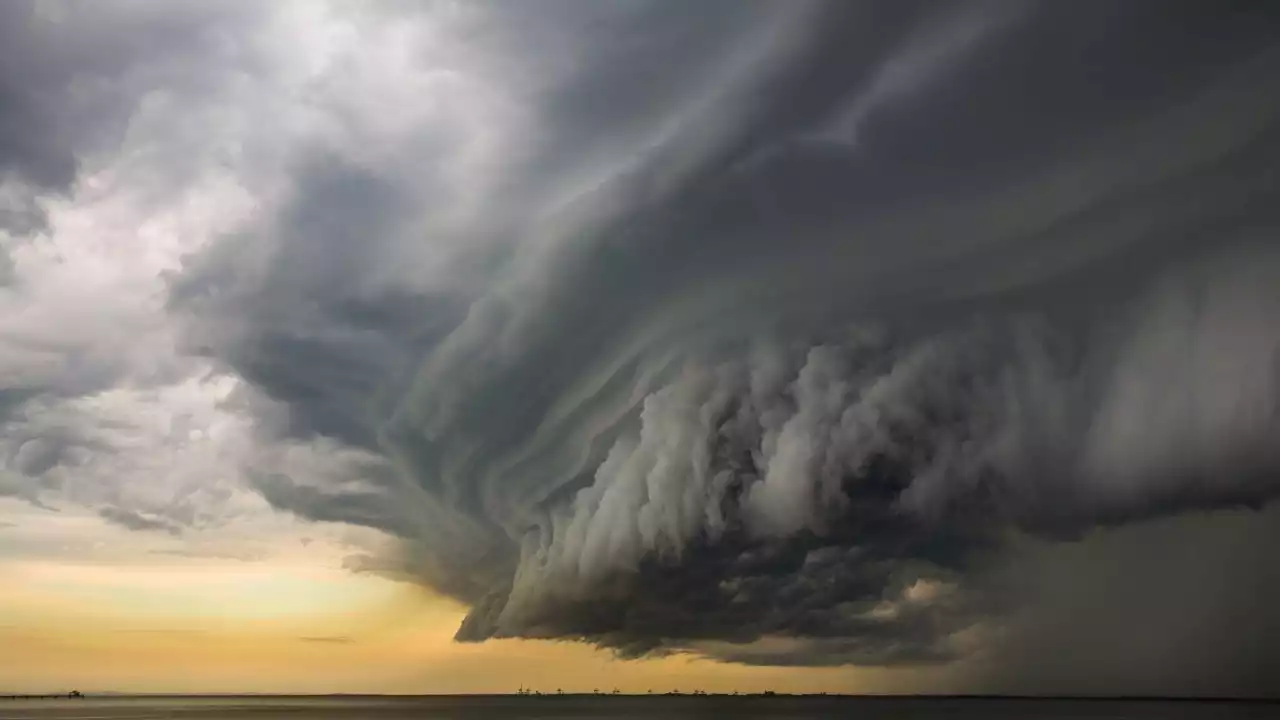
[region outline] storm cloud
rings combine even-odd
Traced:
[[[219,93],[282,56],[288,103],[264,85],[248,123],[266,137],[232,164],[256,202],[212,242],[192,249],[166,277],[164,308],[182,352],[245,384],[227,403],[252,418],[256,445],[242,465],[249,487],[274,507],[312,521],[367,526],[397,539],[393,552],[351,554],[344,567],[426,584],[469,605],[458,640],[510,637],[583,640],[632,656],[684,651],[751,665],[894,665],[1025,661],[1037,628],[1082,622],[1023,583],[1053,588],[1058,567],[1093,567],[1086,548],[1208,512],[1254,524],[1280,490],[1280,218],[1278,212],[1280,13],[1262,2],[601,2],[550,0],[536,3],[378,4],[344,14],[322,43],[275,55],[248,41],[191,67],[234,65]],[[0,168],[34,187],[67,185],[76,168],[64,155],[0,137]],[[1265,690],[1274,653],[1240,647],[1225,630],[1215,655],[1223,668],[1252,668],[1231,691]],[[55,133],[14,78],[3,91],[31,107],[15,134]],[[221,38],[241,39],[277,26],[238,7]],[[103,514],[144,529],[150,515]],[[34,467],[57,461],[32,449],[21,461]],[[1080,573],[1104,598],[1107,578]],[[1266,559],[1240,560],[1241,579]]]
[[[291,410],[288,432],[326,435],[386,456],[397,479],[379,489],[420,522],[412,529],[366,515],[365,495],[267,495],[281,508],[395,530],[435,582],[474,606],[457,637],[581,638],[631,654],[691,650],[741,662],[795,664],[944,662],[966,656],[1012,600],[990,573],[1015,535],[1067,542],[1092,528],[1208,509],[1265,505],[1278,491],[1280,257],[1274,244],[1278,97],[1267,89],[1280,64],[1276,17],[1257,3],[1132,3],[1104,6],[979,2],[718,6],[554,4],[537,17],[485,7],[499,57],[583,56],[512,94],[531,129],[502,168],[484,167],[480,212],[449,231],[419,219],[416,237],[398,230],[433,202],[363,167],[330,163],[299,175],[299,193],[277,222],[254,237],[274,250],[254,279],[217,263],[196,264],[177,286],[176,305],[224,331],[213,350]],[[378,261],[385,243],[434,244],[459,257],[484,257],[455,278],[404,278]]]

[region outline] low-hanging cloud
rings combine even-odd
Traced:
[[[395,556],[352,556],[347,567],[425,581],[473,607],[457,637],[576,638],[635,654],[688,651],[759,664],[904,664],[946,662],[972,655],[1018,597],[994,569],[1020,541],[1069,541],[1097,528],[1220,508],[1265,506],[1280,489],[1280,259],[1275,188],[1280,101],[1269,86],[1280,65],[1275,13],[1255,3],[1000,4],[866,3],[639,3],[622,6],[549,2],[544,13],[479,4],[461,19],[395,7],[399,22],[471,30],[470,54],[439,59],[454,106],[418,135],[353,111],[348,146],[333,141],[298,162],[291,192],[273,213],[189,260],[169,299],[193,344],[289,410],[265,426],[282,437],[324,438],[353,454],[353,477],[312,481],[277,473],[255,481],[271,504],[311,519],[369,525],[403,540]],[[362,137],[377,130],[392,135],[404,152],[382,155]]]

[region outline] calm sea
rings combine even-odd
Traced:
[[[145,720],[167,718],[191,720],[464,720],[534,718],[659,718],[663,720],[737,718],[777,719],[852,718],[863,720],[901,720],[935,718],[954,720],[1077,719],[1204,720],[1220,718],[1280,718],[1280,705],[1236,702],[1059,700],[790,697],[757,698],[733,697],[636,697],[543,697],[323,698],[279,697],[203,698],[123,698],[71,700],[0,700],[0,720],[59,718],[65,720]]]

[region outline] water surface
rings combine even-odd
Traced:
[[[659,696],[627,697],[566,696],[521,697],[515,696],[440,696],[434,697],[121,697],[74,700],[0,700],[0,720],[150,720],[154,719],[207,720],[424,720],[541,718],[660,718],[664,720],[731,718],[785,719],[830,718],[857,718],[861,720],[903,720],[944,717],[949,720],[1026,719],[1191,720],[1280,718],[1280,704],[1233,702],[1130,700],[1063,700],[915,698]]]

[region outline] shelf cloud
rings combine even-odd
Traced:
[[[1005,626],[1014,618],[1053,620],[1060,608],[1019,589],[1028,556],[1066,567],[1094,543],[1148,542],[1149,527],[1214,513],[1254,523],[1280,491],[1280,262],[1276,169],[1280,160],[1280,26],[1271,7],[1251,2],[1052,3],[1048,2],[550,2],[381,5],[351,15],[323,41],[277,54],[224,39],[256,37],[281,20],[232,2],[205,55],[174,39],[198,13],[168,21],[149,61],[174,67],[175,98],[220,97],[240,73],[271,80],[250,98],[283,124],[264,131],[262,154],[232,160],[243,186],[262,189],[252,210],[164,274],[164,316],[181,352],[244,384],[231,407],[253,419],[253,452],[242,460],[247,486],[273,507],[308,520],[370,527],[396,538],[395,551],[352,554],[345,567],[425,584],[470,606],[456,639],[525,638],[584,640],[632,656],[680,652],[764,665],[920,665],[1024,657],[1026,641]],[[18,86],[39,81],[7,72],[0,106],[22,108],[0,134],[0,170],[32,188],[68,187],[76,172],[65,131],[42,120],[61,96]],[[141,530],[179,532],[177,520],[145,507],[101,509],[104,519]],[[328,53],[322,80],[303,83],[285,113],[275,92],[318,49]],[[1280,655],[1215,653],[1225,667]],[[55,463],[31,448],[17,462]]]

